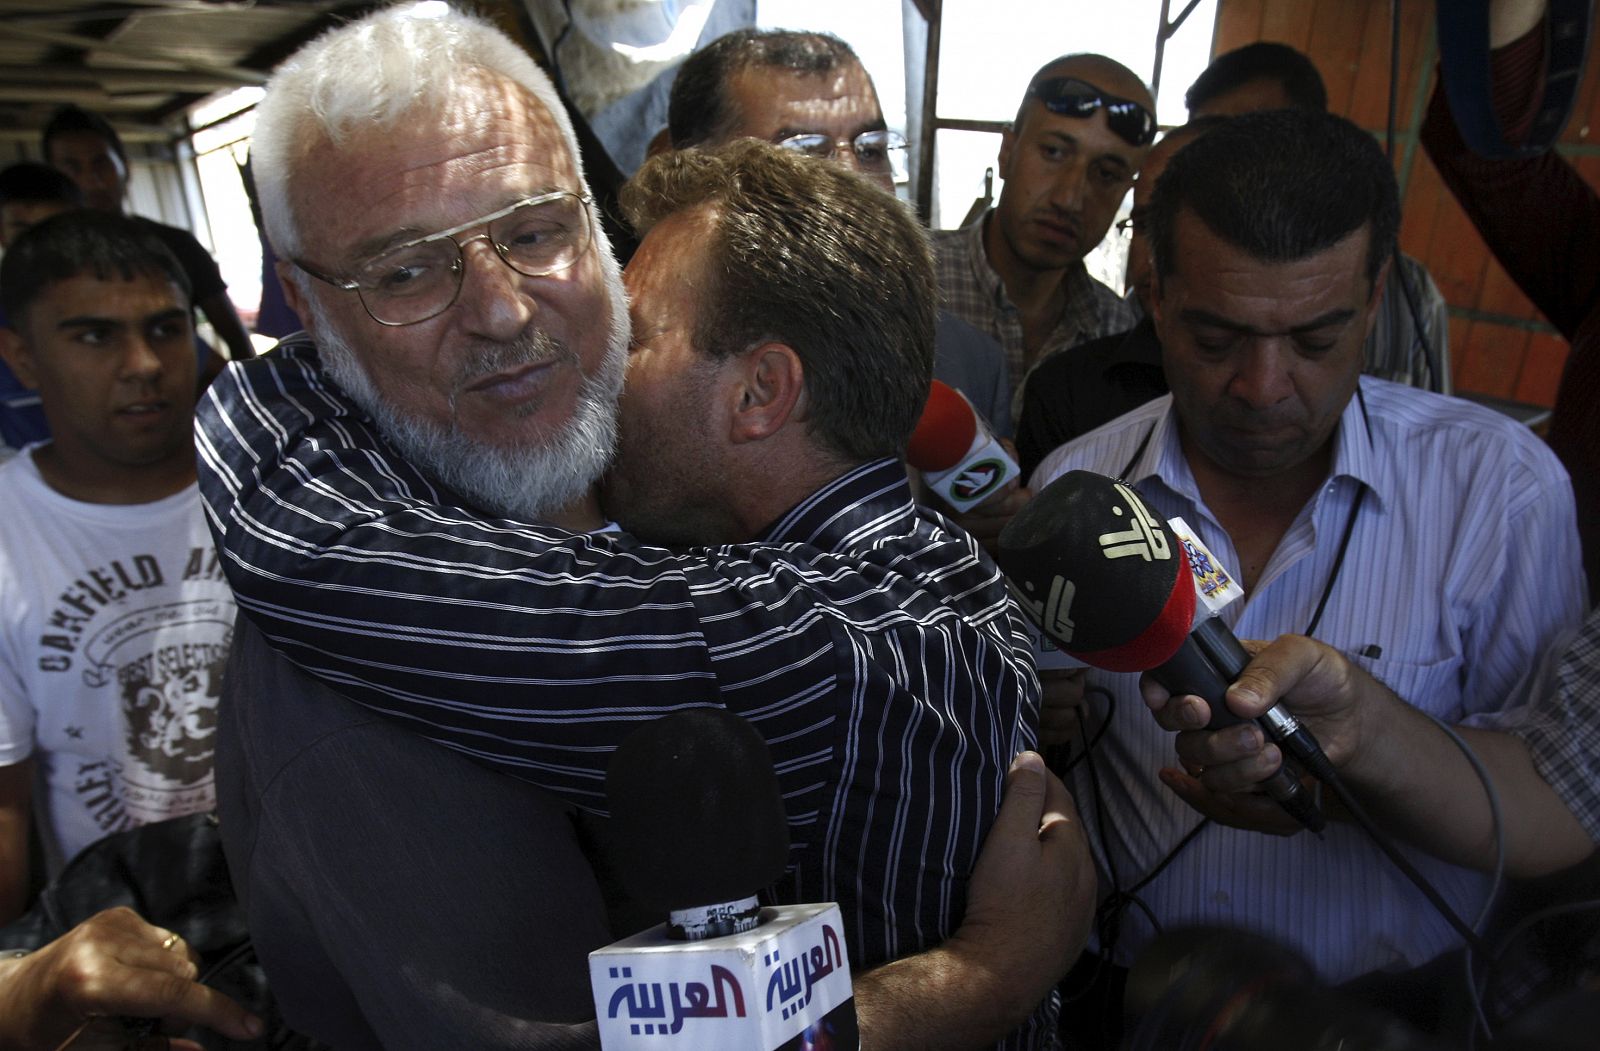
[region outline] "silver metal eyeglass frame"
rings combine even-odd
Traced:
[[[526,277],[541,277],[564,271],[576,263],[592,245],[594,218],[591,213],[592,197],[563,190],[532,195],[491,213],[446,230],[422,236],[385,249],[356,265],[358,270],[383,257],[435,241],[448,240],[455,246],[457,258],[452,269],[456,276],[454,289],[448,301],[438,309],[422,317],[401,322],[388,321],[378,316],[367,301],[360,282],[348,278],[340,279],[319,271],[298,258],[290,258],[292,264],[314,278],[343,291],[355,292],[365,311],[373,321],[386,327],[405,327],[433,319],[451,308],[458,299],[465,280],[465,246],[478,239],[488,239],[498,258],[513,271]],[[458,241],[457,235],[480,226],[484,227],[525,207],[552,202],[563,198],[572,198],[580,204],[584,227],[583,243],[570,260],[562,265],[532,272],[520,269],[507,257],[508,247],[493,241],[488,230]]]
[[[851,139],[835,139],[823,132],[802,132],[778,140],[775,144],[783,148],[813,156],[801,143],[815,140],[820,146],[824,141],[828,146],[828,158],[832,157],[842,145],[853,155],[857,164],[865,169],[869,164],[868,159],[862,156],[863,147],[859,145],[861,140],[870,136],[883,136],[884,140],[881,146],[884,152],[883,161],[884,170],[895,171],[894,160],[898,151],[903,151],[908,147],[905,138],[897,132],[889,129],[872,129],[860,133]],[[826,159],[820,154],[816,154],[817,159]]]

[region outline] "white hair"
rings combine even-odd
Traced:
[[[340,144],[357,134],[396,128],[404,121],[443,113],[462,87],[485,72],[502,76],[525,88],[541,103],[562,136],[585,194],[578,142],[568,116],[550,79],[521,47],[496,28],[472,16],[429,3],[390,7],[325,33],[297,51],[276,70],[257,109],[250,156],[267,236],[279,258],[290,259],[300,251],[300,235],[290,203],[289,183],[297,163],[322,143]]]

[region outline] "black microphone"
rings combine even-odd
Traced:
[[[689,709],[643,725],[622,742],[607,765],[606,792],[620,865],[618,877],[625,890],[643,905],[668,915],[668,932],[689,941],[754,929],[759,917],[758,893],[782,877],[788,861],[788,827],[780,789],[766,743],[749,723],[722,709]]]
[[[1043,489],[1000,533],[995,558],[1025,611],[1061,650],[1085,663],[1111,672],[1148,671],[1173,694],[1195,694],[1209,703],[1213,730],[1241,721],[1228,710],[1222,697],[1248,664],[1249,655],[1215,613],[1212,595],[1203,592],[1187,550],[1193,544],[1178,537],[1127,484],[1081,469],[1067,473]],[[1319,776],[1332,769],[1312,735],[1285,709],[1278,705],[1256,720],[1268,737]],[[1263,785],[1268,793],[1303,826],[1319,834],[1326,823],[1312,796],[1286,764]]]
[[[859,1043],[842,919],[836,904],[760,907],[758,894],[784,876],[789,854],[788,825],[779,784],[765,740],[747,722],[721,708],[696,708],[646,723],[623,740],[608,764],[606,788],[621,884],[635,899],[668,915],[667,922],[590,953],[590,970],[602,1047],[636,1046],[643,1035],[659,1051],[726,1047],[767,1051],[822,1036],[830,1047],[852,1051]]]

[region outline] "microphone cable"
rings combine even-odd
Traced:
[[[1104,697],[1108,707],[1108,715],[1091,736],[1088,731],[1082,703],[1074,713],[1079,724],[1080,738],[1084,743],[1076,756],[1072,755],[1073,746],[1071,742],[1049,746],[1042,751],[1048,766],[1056,775],[1064,780],[1069,773],[1083,763],[1105,735],[1110,726],[1109,709],[1113,699],[1110,692],[1106,687],[1086,685],[1084,689],[1084,703],[1092,696]]]
[[[1468,983],[1471,988],[1471,958],[1474,953],[1488,953],[1488,946],[1477,930],[1462,919],[1438,891],[1401,851],[1393,839],[1381,830],[1320,749],[1309,750],[1292,746],[1285,749],[1319,781],[1333,791],[1357,825],[1398,870],[1420,891],[1438,914],[1463,938],[1467,948]],[[1496,878],[1480,921],[1486,916],[1497,892],[1500,879],[1499,872],[1503,864],[1503,845],[1497,795],[1489,788],[1497,846]],[[1487,775],[1458,736],[1451,732],[1452,739],[1464,748],[1482,778]],[[1479,1023],[1487,1028],[1481,1005],[1474,994],[1473,1000]]]

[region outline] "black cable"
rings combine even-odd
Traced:
[[[1105,699],[1108,706],[1108,716],[1100,724],[1097,730],[1085,740],[1081,751],[1075,756],[1070,756],[1071,743],[1049,747],[1045,753],[1047,764],[1053,772],[1063,779],[1087,758],[1089,753],[1105,735],[1110,726],[1109,709],[1112,699],[1109,689],[1100,686],[1085,686],[1084,699],[1097,695]],[[1086,719],[1081,706],[1075,711],[1080,727],[1080,737],[1087,733]]]
[[[1209,817],[1205,817],[1189,831],[1155,867],[1128,892],[1130,896],[1147,886],[1165,870],[1177,857],[1213,820]]]
[[[1355,526],[1364,502],[1367,489],[1363,484],[1357,494],[1346,523],[1336,555],[1333,569],[1321,595],[1313,616],[1304,634],[1308,637],[1313,637],[1332,594],[1333,584],[1345,559]],[[1363,397],[1360,404],[1365,418],[1365,406]]]
[[[1416,294],[1405,266],[1397,238],[1393,250],[1392,265],[1401,288],[1428,374],[1427,388],[1441,394],[1445,392],[1442,368],[1421,317]]]
[[[1488,946],[1474,929],[1461,919],[1433,886],[1399,850],[1392,840],[1374,822],[1344,782],[1332,764],[1318,749],[1314,754],[1296,756],[1316,778],[1333,790],[1351,815],[1374,843],[1389,859],[1422,893],[1439,914],[1461,935],[1472,952],[1488,952]]]
[[[1096,826],[1101,839],[1106,866],[1112,882],[1113,893],[1120,893],[1120,878],[1109,848],[1109,841],[1106,830],[1106,816],[1103,799],[1103,795],[1096,766],[1092,758],[1092,751],[1086,749],[1084,754],[1088,759],[1087,767],[1094,799]],[[1081,730],[1087,733],[1087,723],[1081,707],[1076,711]],[[1112,718],[1112,711],[1109,707],[1105,717],[1105,722],[1108,726]]]
[[[206,985],[225,969],[253,955],[254,951],[253,939],[248,938],[236,945],[209,966],[194,980],[199,984]]]
[[[1098,734],[1090,738],[1084,709],[1082,705],[1075,711],[1081,732],[1090,743],[1084,750],[1094,803],[1094,818],[1102,846],[1102,853],[1113,890],[1096,909],[1094,919],[1099,948],[1096,954],[1096,965],[1081,993],[1070,997],[1063,995],[1062,1004],[1075,1003],[1101,983],[1101,978],[1112,963],[1114,947],[1120,935],[1120,916],[1126,905],[1120,903],[1122,897],[1119,874],[1111,851],[1106,828],[1106,811],[1092,744],[1100,739]],[[1110,1008],[1113,991],[1109,986],[1103,991],[1099,1014],[1102,1040],[1108,1047],[1112,1041],[1111,1030],[1114,1018],[1120,1014],[1120,1003],[1114,1013]],[[1114,695],[1100,687],[1107,700],[1107,708],[1101,730],[1110,725],[1114,714]],[[1136,898],[1132,901],[1141,907],[1152,924],[1159,931],[1159,925],[1147,905]],[[1116,909],[1107,909],[1112,900],[1120,902]]]
[[[1076,710],[1081,732],[1087,741],[1083,752],[1074,763],[1085,760],[1094,799],[1094,820],[1102,847],[1101,852],[1113,889],[1095,909],[1094,924],[1099,946],[1095,955],[1096,965],[1080,992],[1062,997],[1063,1006],[1078,1002],[1093,991],[1108,967],[1113,964],[1115,948],[1120,939],[1123,918],[1129,908],[1138,909],[1158,938],[1164,931],[1151,906],[1137,894],[1168,868],[1212,821],[1205,817],[1186,834],[1129,890],[1123,891],[1107,832],[1107,817],[1097,767],[1094,761],[1094,748],[1111,724],[1115,700],[1110,691],[1102,687],[1091,687],[1085,690],[1086,698],[1092,691],[1106,697],[1107,711],[1098,731],[1091,736],[1082,705]],[[1110,1008],[1111,988],[1106,988],[1100,1010],[1101,1035],[1107,1047],[1115,1043],[1111,1028],[1115,1013]]]

